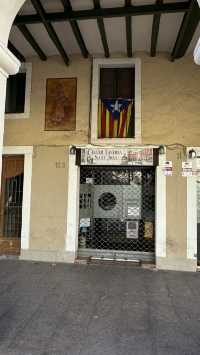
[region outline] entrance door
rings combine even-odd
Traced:
[[[80,171],[80,215],[79,238],[79,248],[78,255],[85,257],[91,256],[133,259],[147,260],[150,261],[154,260],[155,240],[154,224],[155,220],[155,167],[127,167],[101,166],[97,167],[91,166],[81,166]]]
[[[2,178],[0,206],[0,254],[20,254],[21,238],[22,212],[23,188],[24,166],[24,156],[3,156],[2,167]]]

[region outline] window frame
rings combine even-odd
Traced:
[[[30,117],[30,107],[31,89],[32,71],[32,63],[22,63],[20,68],[19,71],[19,72],[24,73],[26,73],[26,78],[25,93],[25,97],[24,112],[22,113],[5,113],[5,118],[8,119],[26,119]]]
[[[91,103],[91,143],[103,145],[108,144],[119,144],[123,145],[130,144],[141,144],[141,60],[138,58],[116,58],[112,59],[98,58],[94,58],[93,61],[92,84]],[[131,138],[98,138],[98,108],[100,88],[100,68],[129,68],[134,66],[135,70],[135,137]]]

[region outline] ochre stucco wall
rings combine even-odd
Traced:
[[[200,120],[200,67],[194,64],[192,57],[185,57],[174,62],[170,62],[167,57],[163,55],[155,58],[147,56],[142,58],[142,137],[143,143],[156,143],[169,144],[178,142],[190,146],[199,145]]]
[[[32,190],[31,218],[30,235],[30,249],[53,250],[64,250],[65,245],[66,225],[67,192],[67,180],[68,166],[67,151],[66,147],[35,147],[33,157],[33,167]]]
[[[167,191],[166,202],[167,207],[166,214],[166,219],[167,225],[166,232],[167,244],[166,246],[167,256],[172,258],[178,256],[182,258],[186,257],[187,239],[187,178],[181,176],[181,162],[185,160],[185,157],[182,149],[170,150],[168,148],[167,155],[167,159],[173,161],[173,174],[171,177],[167,177],[166,186],[166,193]]]
[[[48,58],[48,62],[43,62],[34,57],[29,59],[32,63],[32,84],[31,107],[31,114],[29,119],[11,119],[6,120],[5,128],[4,145],[36,145],[40,144],[47,145],[63,145],[67,145],[73,143],[87,143],[88,138],[89,116],[90,85],[91,65],[90,60],[77,57],[74,57],[69,67],[65,65],[59,56]],[[45,131],[45,113],[46,91],[46,80],[49,78],[69,78],[72,77],[77,77],[77,91],[76,114],[76,131]]]
[[[31,249],[50,250],[64,249],[66,229],[67,183],[67,145],[72,144],[88,144],[90,100],[91,60],[73,56],[69,67],[64,66],[61,57],[50,57],[46,63],[34,58],[30,58],[33,64],[31,110],[31,118],[22,120],[6,120],[5,129],[4,145],[34,145],[31,215]],[[138,53],[137,57],[141,57],[142,71],[142,144],[168,144],[179,143],[189,146],[199,146],[200,122],[200,68],[194,64],[192,56],[181,59],[174,62],[170,62],[167,54],[160,54],[152,59],[148,54]],[[181,177],[181,161],[185,159],[184,150],[179,148],[174,150],[167,150],[167,159],[173,160],[173,176],[167,178],[167,256],[172,258],[177,256],[181,258],[186,256],[186,178]],[[46,84],[46,78],[57,78],[60,77],[77,77],[77,127],[75,132],[44,132]],[[56,168],[56,162],[62,162],[62,168]]]

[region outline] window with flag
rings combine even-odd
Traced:
[[[107,68],[105,67],[100,69],[100,92],[99,99],[98,122],[98,138],[135,138],[135,107],[134,103],[135,83],[135,71],[134,67],[122,68]]]

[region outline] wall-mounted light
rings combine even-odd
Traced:
[[[160,145],[158,149],[160,155],[166,154],[165,153],[165,149],[164,145]]]
[[[70,149],[69,153],[71,154],[69,155],[75,155],[76,153],[76,147],[75,146],[71,146]]]
[[[193,159],[196,158],[196,151],[194,149],[190,149],[188,153],[188,157],[189,159]]]

